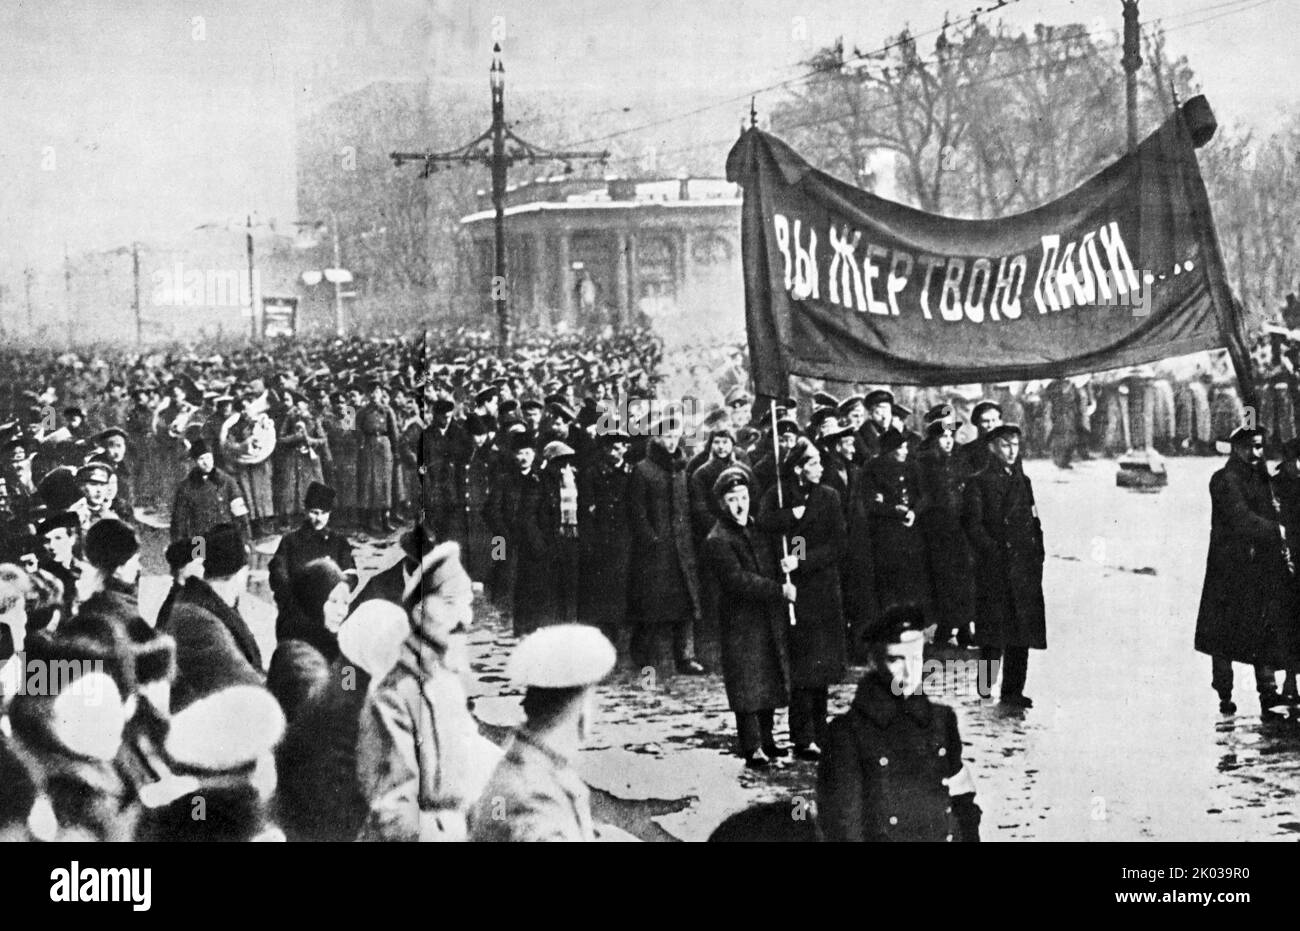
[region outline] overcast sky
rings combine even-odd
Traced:
[[[511,105],[557,96],[573,98],[567,124],[593,137],[698,109],[690,120],[663,123],[665,141],[715,125],[719,139],[734,133],[749,92],[800,74],[799,60],[843,34],[849,46],[875,48],[906,23],[920,34],[997,0],[872,0],[652,0],[636,4],[601,0],[230,0],[7,0],[0,8],[0,105],[5,131],[0,137],[0,280],[15,281],[15,266],[61,256],[64,242],[74,251],[175,236],[201,223],[226,220],[253,210],[284,225],[294,218],[294,111],[337,90],[379,78],[418,78],[428,72],[444,90],[483,96],[486,123],[486,73],[493,38],[504,30]],[[1296,104],[1300,86],[1288,73],[1300,12],[1287,0],[1141,0],[1143,21],[1164,20],[1172,54],[1187,54],[1222,122],[1272,130]],[[1120,28],[1120,0],[1019,0],[990,15],[1027,30],[1036,22]],[[761,112],[776,91],[758,95]]]

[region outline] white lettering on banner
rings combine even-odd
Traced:
[[[932,318],[929,303],[931,277],[936,268],[941,268],[945,265],[945,261],[942,257],[928,256],[922,256],[921,262],[926,268],[920,298],[920,302],[924,318],[928,320]]]
[[[1106,256],[1107,264],[1111,270],[1122,271],[1123,275],[1116,274],[1116,287],[1120,294],[1125,294],[1132,290],[1138,290],[1139,280],[1119,230],[1118,223],[1113,221],[1098,231]]]
[[[990,286],[992,270],[991,262],[985,258],[979,258],[973,263],[969,282],[967,288],[965,310],[967,318],[976,323],[983,322],[985,315],[984,303]],[[978,298],[974,297],[975,293],[975,285],[978,280],[981,284]],[[991,319],[997,319],[996,308],[992,307],[990,311]]]
[[[948,323],[981,323],[1020,320],[1023,312],[1023,294],[1028,282],[1028,255],[1024,253],[1002,257],[921,255],[864,241],[863,232],[840,223],[826,228],[831,253],[827,265],[829,302],[857,312],[888,316],[902,315],[899,298],[915,280],[920,313],[925,320],[935,320],[932,298],[937,272],[941,272],[938,287],[938,318]],[[1033,288],[1033,300],[1041,315],[1068,309],[1086,309],[1135,303],[1140,295],[1145,313],[1149,313],[1151,294],[1142,288],[1117,222],[1113,221],[1066,242],[1057,233],[1041,236],[1042,253]],[[794,300],[820,299],[820,267],[817,260],[818,232],[811,224],[779,214],[773,214],[775,244],[783,259],[783,285]]]
[[[792,287],[792,269],[793,265],[789,241],[789,224],[787,218],[781,214],[775,214],[773,219],[777,245],[784,259],[784,287],[786,291],[790,291]]]
[[[799,301],[810,297],[820,299],[819,272],[816,260],[817,238],[816,231],[810,228],[808,249],[804,249],[801,241],[801,231],[802,221],[796,219],[793,230],[793,244],[795,255],[795,278],[792,296]]]
[[[1039,310],[1040,314],[1047,314],[1050,305],[1050,310],[1059,310],[1060,308],[1055,289],[1054,282],[1056,271],[1056,260],[1059,252],[1060,240],[1059,235],[1042,236],[1043,255],[1035,285],[1034,298]],[[1043,301],[1046,296],[1046,305]]]
[[[963,315],[963,305],[961,291],[961,283],[965,268],[965,261],[956,257],[949,257],[947,268],[941,291],[940,306],[940,314],[945,321],[954,322],[961,319]]]
[[[847,308],[854,309],[856,300],[856,308],[860,313],[867,310],[862,274],[857,265],[854,253],[861,239],[861,231],[856,231],[850,240],[846,229],[842,236],[833,225],[828,233],[833,252],[828,276],[829,282],[829,298],[832,303],[838,303]]]
[[[865,283],[868,308],[872,314],[889,315],[891,310],[885,303],[876,298],[873,283],[880,274],[881,266],[877,264],[876,259],[888,259],[889,251],[883,247],[875,244],[868,244],[863,264],[863,275]],[[898,315],[898,310],[895,305],[892,311],[893,315]]]
[[[890,311],[893,316],[899,316],[899,309],[896,296],[905,289],[914,266],[914,261],[910,254],[901,250],[894,252],[887,281],[887,295]],[[906,266],[900,273],[900,266]],[[928,311],[925,316],[929,318]]]
[[[992,295],[992,305],[997,307],[1001,293],[1001,315],[1007,319],[1014,320],[1021,316],[1021,295],[1027,276],[1027,258],[1023,253],[1011,259],[1009,265],[1006,256],[1000,261],[997,278]]]

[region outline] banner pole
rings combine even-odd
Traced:
[[[778,509],[784,509],[781,475],[780,451],[778,441],[778,435],[775,399],[772,399],[770,407],[770,417],[772,424],[772,434]],[[790,626],[796,626],[795,607],[794,603],[787,603]],[[783,558],[789,556],[788,542],[786,534],[782,533],[781,538]],[[790,573],[783,570],[784,579],[787,584],[791,582]]]

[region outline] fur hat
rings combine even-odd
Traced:
[[[94,567],[106,573],[110,573],[124,565],[140,551],[140,543],[135,530],[121,520],[114,518],[105,518],[100,520],[91,527],[85,536],[84,549],[86,560]]]
[[[218,579],[230,577],[248,565],[248,557],[247,548],[242,536],[233,524],[226,523],[213,526],[203,537],[203,558],[205,569],[205,576],[210,579]]]
[[[48,472],[40,481],[37,490],[39,496],[50,512],[64,511],[70,508],[83,497],[81,490],[77,482],[75,473],[72,469],[61,467]]]
[[[307,489],[304,498],[304,510],[314,510],[333,511],[337,499],[337,495],[334,489],[320,482],[312,481]]]

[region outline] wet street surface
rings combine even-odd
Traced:
[[[1031,652],[1026,692],[1036,703],[1027,711],[1010,711],[977,696],[971,680],[949,680],[941,700],[958,709],[967,765],[975,774],[985,840],[1237,840],[1300,839],[1300,806],[1295,793],[1300,765],[1300,711],[1261,717],[1250,668],[1236,666],[1236,715],[1220,715],[1210,683],[1210,660],[1191,649],[1210,530],[1208,480],[1222,459],[1170,459],[1170,485],[1155,493],[1116,488],[1114,461],[1090,461],[1065,472],[1042,460],[1027,463],[1045,533],[1048,650]],[[815,800],[815,763],[785,760],[764,771],[747,771],[733,749],[735,728],[719,676],[656,678],[649,672],[616,676],[601,691],[601,714],[594,739],[576,764],[595,792],[596,818],[644,840],[703,840],[728,815],[758,801],[787,798],[796,809]],[[482,605],[472,634],[474,711],[489,736],[499,740],[520,718],[519,693],[502,671],[515,640],[490,607]],[[265,589],[265,566],[275,539],[261,543],[253,594],[245,610],[270,658],[275,614]],[[396,543],[355,537],[363,578],[397,559]],[[142,583],[142,611],[151,618],[166,591],[167,579],[153,574]],[[833,715],[847,708],[861,669],[831,693]],[[785,713],[777,713],[777,741],[786,744]],[[160,551],[161,540],[150,539],[149,552]]]

